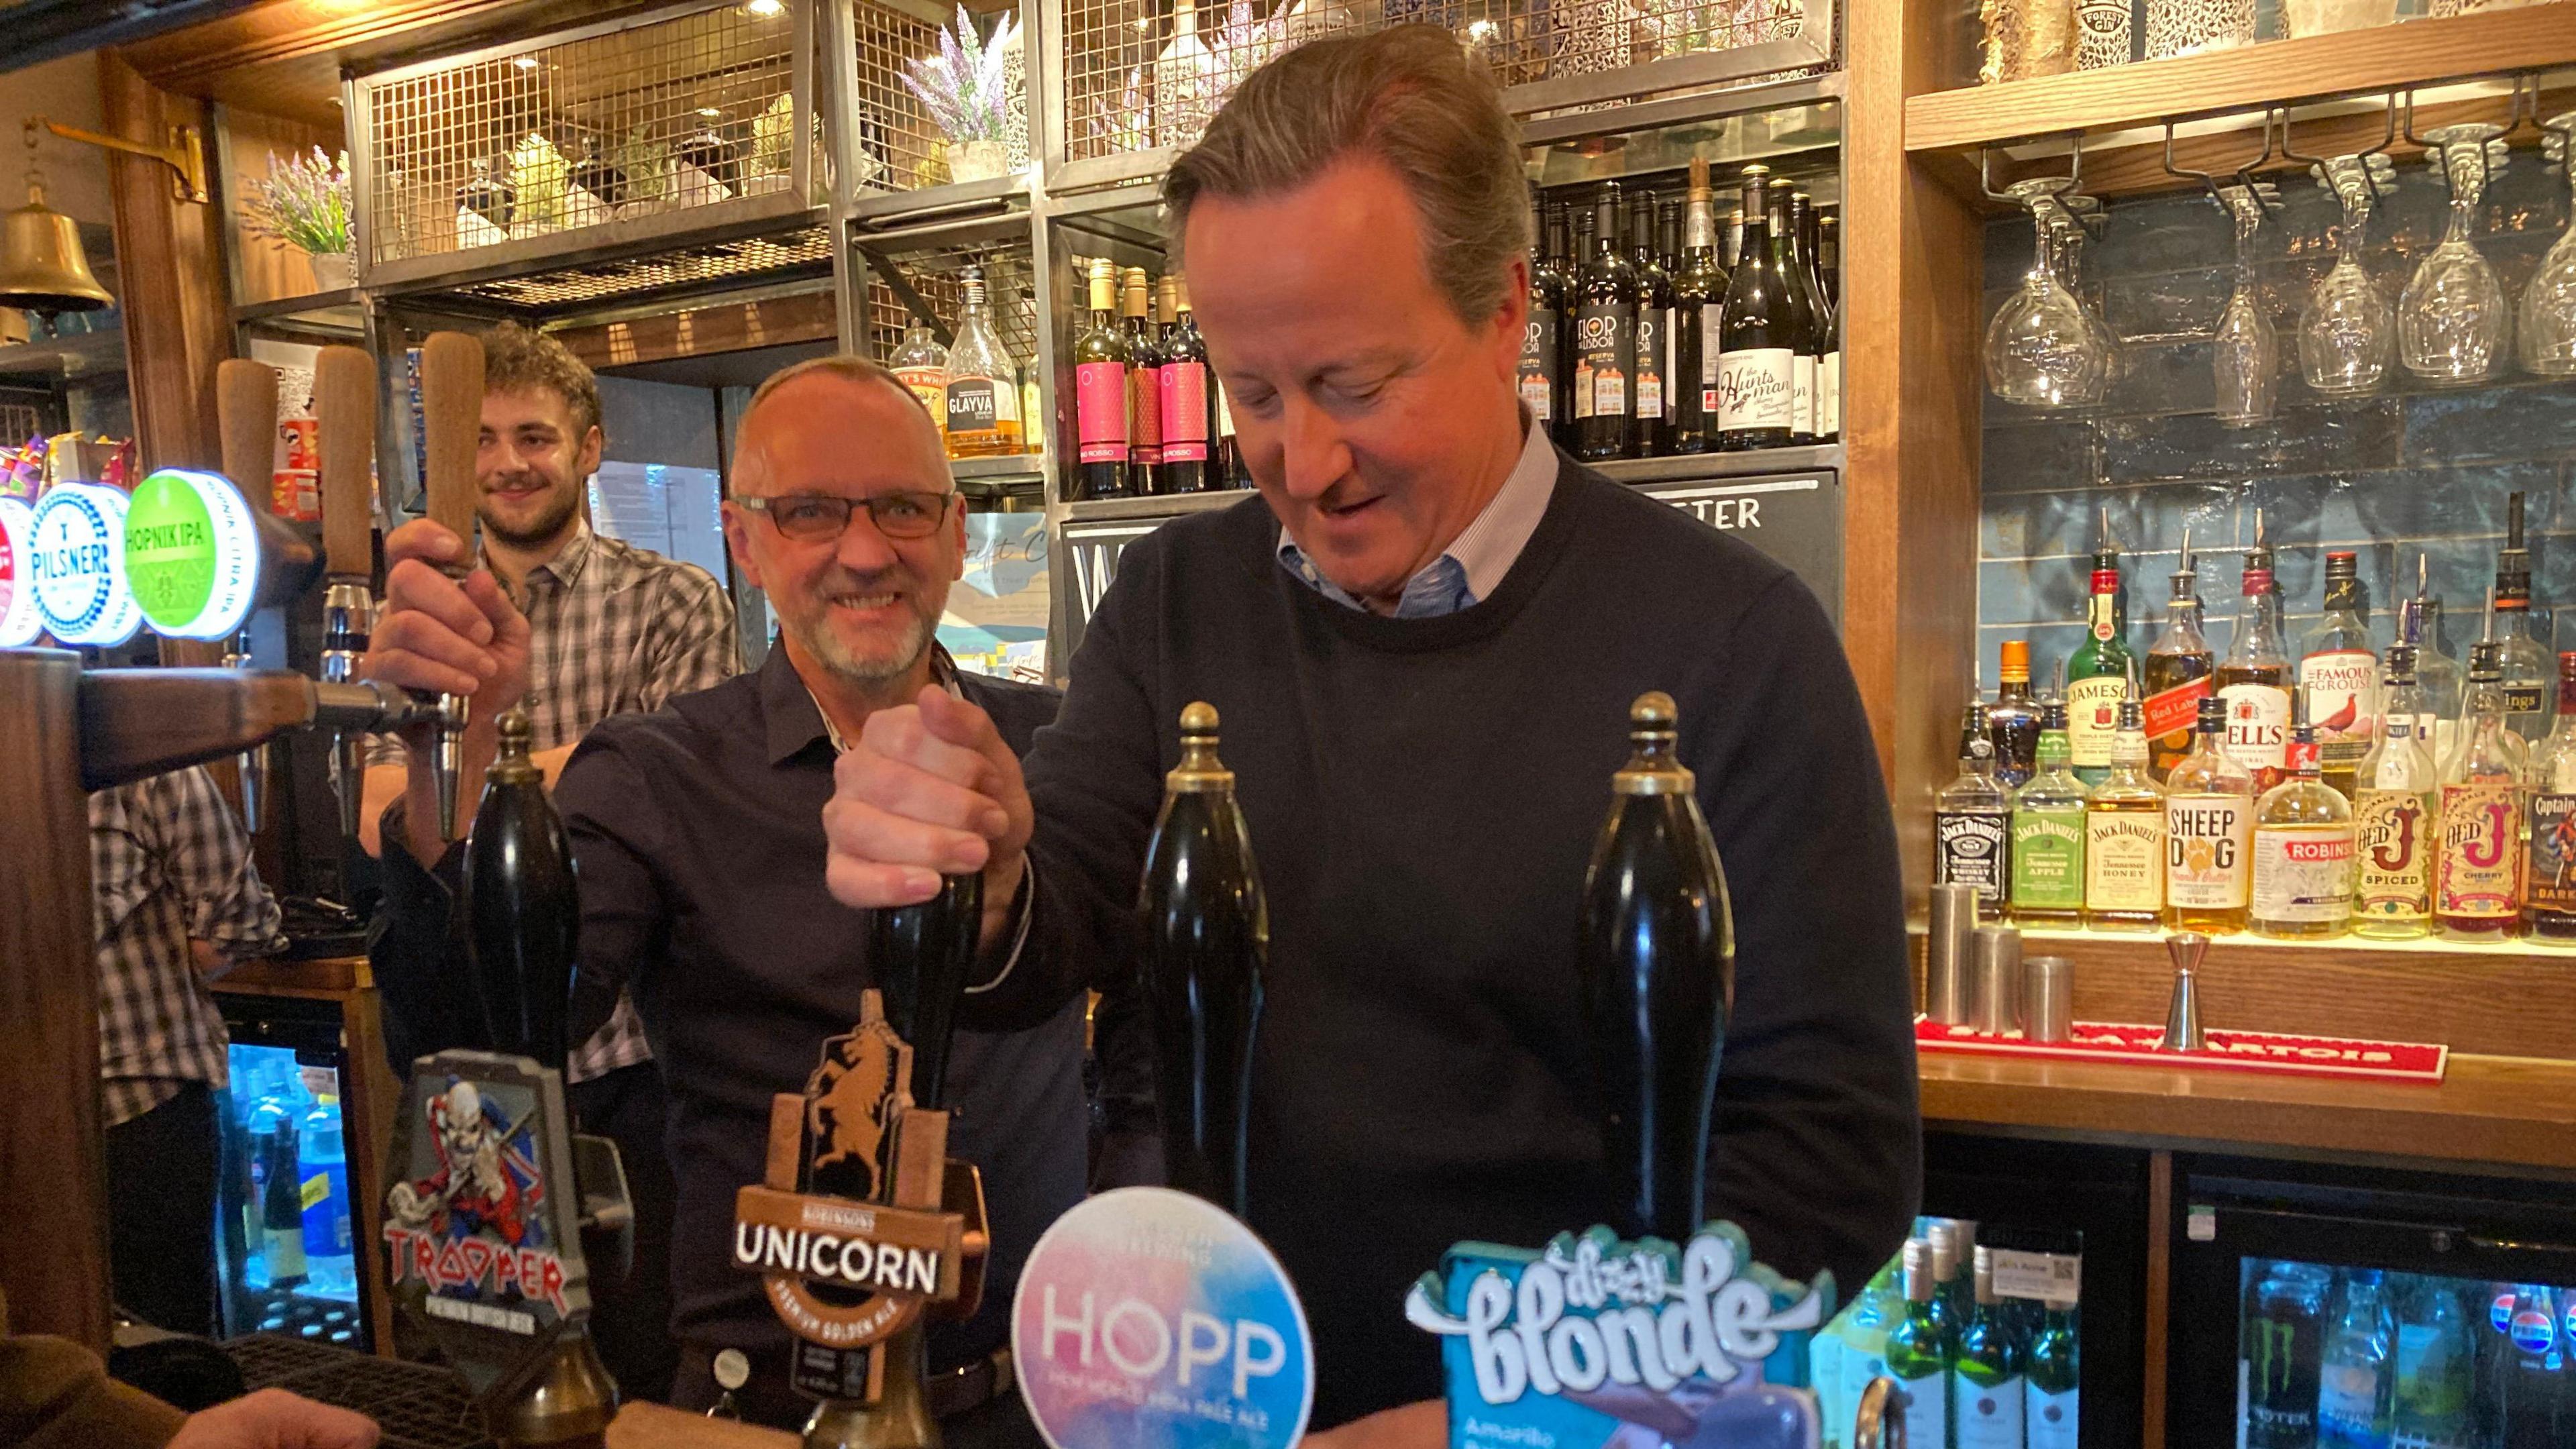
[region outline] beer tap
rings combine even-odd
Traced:
[[[229,359],[219,363],[216,378],[220,448],[223,471],[255,512],[270,512],[277,423],[278,372],[271,366],[251,359]],[[264,742],[245,750],[238,758],[242,816],[245,832],[256,833],[267,813],[269,749]],[[244,669],[253,667],[247,619],[223,657],[225,668]]]
[[[1734,982],[1731,912],[1722,868],[1695,796],[1695,778],[1677,757],[1677,708],[1669,695],[1649,691],[1630,708],[1631,759],[1614,776],[1612,804],[1595,843],[1581,901],[1578,974],[1602,1097],[1602,1123],[1625,1234],[1687,1243],[1701,1225],[1710,1116]]]
[[[342,684],[353,680],[369,644],[375,606],[372,590],[373,465],[378,374],[372,356],[358,347],[334,345],[321,348],[315,366],[315,407],[327,580],[324,601],[321,679]],[[344,841],[358,838],[366,756],[366,736],[343,731],[332,738],[330,769]]]
[[[462,579],[472,568],[476,515],[476,462],[485,360],[479,341],[463,333],[439,332],[425,338],[420,357],[421,414],[425,442],[427,515],[464,541],[458,558],[444,567],[449,576]],[[469,697],[440,694],[427,731],[432,777],[438,800],[441,838],[455,839],[463,778],[463,739],[468,725]]]

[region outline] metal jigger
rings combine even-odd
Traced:
[[[2158,1044],[2159,1052],[2184,1052],[2204,1050],[2206,1045],[2201,1024],[2195,974],[2207,951],[2210,938],[2197,932],[2180,932],[2168,936],[2166,944],[2176,972],[2163,1035]]]
[[[324,598],[321,679],[332,684],[353,681],[369,644],[375,607],[372,591],[373,465],[378,376],[373,357],[358,347],[335,345],[321,348],[315,363],[314,399],[323,526],[328,582]],[[337,799],[344,841],[359,836],[367,737],[352,731],[335,735],[330,753],[331,781]]]
[[[446,566],[452,577],[462,578],[471,569],[476,513],[476,459],[485,362],[480,342],[467,334],[440,331],[423,339],[420,364],[421,414],[425,447],[427,514],[466,542],[465,556]],[[468,696],[440,695],[428,728],[431,774],[438,801],[442,837],[453,841],[461,807],[457,796],[463,777],[463,739],[468,723]]]

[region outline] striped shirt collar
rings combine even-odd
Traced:
[[[1493,498],[1443,552],[1408,580],[1391,615],[1398,618],[1432,617],[1461,611],[1491,596],[1527,544],[1552,497],[1559,461],[1544,429],[1534,424],[1525,409],[1520,415],[1525,442],[1516,463]],[[1362,601],[1321,574],[1282,526],[1276,552],[1283,568],[1329,599],[1352,609],[1366,609]]]

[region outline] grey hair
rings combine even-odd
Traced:
[[[795,379],[815,373],[829,373],[851,381],[883,383],[921,406],[919,399],[904,382],[889,369],[868,358],[854,354],[840,353],[800,361],[774,372],[759,384],[737,422],[737,430],[774,392]]]
[[[1296,189],[1348,155],[1371,156],[1396,172],[1423,225],[1423,268],[1456,314],[1470,325],[1490,319],[1503,304],[1509,260],[1527,254],[1532,243],[1527,182],[1519,131],[1489,70],[1442,27],[1401,24],[1369,34],[1331,36],[1304,43],[1254,70],[1211,122],[1201,141],[1174,162],[1162,188],[1173,236],[1184,236],[1191,207],[1202,197],[1253,198]]]

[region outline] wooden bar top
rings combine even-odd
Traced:
[[[2063,1064],[1924,1053],[1919,1063],[1926,1128],[1974,1131],[1996,1129],[2144,1147],[2335,1153],[2576,1172],[2576,1061],[2452,1054],[2446,1079],[2436,1086],[2297,1078],[2240,1072],[2099,1064]]]
[[[245,961],[214,978],[210,985],[215,992],[245,995],[343,995],[372,987],[371,969],[364,955],[293,960],[262,958]]]

